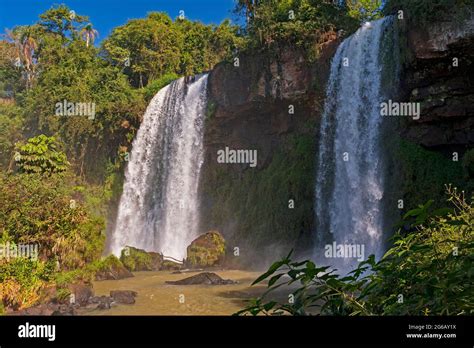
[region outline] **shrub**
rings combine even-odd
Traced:
[[[64,172],[69,164],[65,154],[58,150],[56,140],[54,137],[48,137],[44,135],[40,135],[29,139],[26,144],[17,143],[16,147],[19,152],[15,156],[15,160],[19,168],[20,172],[29,173],[50,174],[55,173]]]
[[[415,217],[416,232],[404,235],[397,233],[393,238],[393,245],[377,263],[372,255],[346,276],[341,277],[327,266],[318,267],[311,261],[293,262],[290,255],[272,265],[267,272],[260,276],[253,284],[269,279],[267,292],[260,298],[252,300],[248,307],[235,314],[300,315],[309,314],[312,308],[317,308],[320,315],[472,315],[474,311],[472,303],[472,289],[473,277],[472,266],[474,259],[474,210],[473,203],[467,203],[462,194],[449,187],[448,192],[455,211],[448,214],[447,210],[427,215],[429,204],[420,207],[407,213],[405,217]],[[275,301],[268,301],[269,293],[283,285],[299,284],[301,286],[291,293],[296,297],[293,303],[279,303]],[[285,275],[289,280],[281,281]]]
[[[180,77],[177,74],[173,73],[169,73],[162,76],[161,77],[150,82],[148,84],[143,90],[143,93],[146,100],[147,101],[151,100],[156,94],[160,90],[164,87]]]
[[[54,269],[54,262],[45,262],[24,258],[16,258],[8,262],[5,260],[0,262],[0,301],[4,307],[9,307],[16,310],[28,307],[35,304],[40,298],[40,292],[53,277]]]

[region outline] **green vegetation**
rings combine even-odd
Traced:
[[[2,203],[0,207],[0,229],[2,233],[2,240],[17,243],[40,245],[40,258],[46,260],[57,260],[63,270],[80,267],[93,260],[99,258],[103,248],[104,238],[104,218],[96,216],[88,210],[85,204],[87,192],[79,192],[76,188],[79,179],[71,175],[54,175],[47,177],[37,174],[8,174],[0,173],[0,199]]]
[[[324,43],[336,37],[337,30],[344,30],[348,35],[358,28],[358,20],[350,16],[347,7],[343,4],[319,0],[267,0],[261,1],[239,0],[235,11],[245,15],[247,19],[248,46],[256,48],[268,48],[278,44],[295,44],[306,49],[309,57],[316,57]]]
[[[291,254],[274,264],[253,283],[257,284],[268,278],[268,289],[262,297],[252,300],[248,307],[236,314],[293,315],[305,315],[309,314],[326,315],[472,315],[474,312],[472,304],[472,285],[474,274],[472,267],[474,251],[474,208],[472,202],[468,203],[455,189],[448,188],[449,200],[455,208],[451,213],[426,214],[428,206],[423,206],[406,214],[404,218],[417,217],[413,226],[417,232],[404,235],[399,233],[393,237],[393,245],[377,263],[372,255],[346,276],[341,276],[326,266],[319,267],[309,260],[298,262],[291,261]],[[279,303],[270,299],[272,292],[280,286],[299,285],[297,289],[291,292],[295,300],[288,303]],[[286,274],[290,280],[283,280]]]
[[[198,267],[205,267],[217,265],[222,262],[225,256],[225,247],[226,249],[225,241],[221,234],[216,231],[209,231],[192,242],[190,246],[187,249],[187,254],[186,263],[195,268]]]
[[[40,298],[41,294],[41,290],[45,289],[47,283],[53,279],[54,273],[54,263],[22,258],[14,258],[10,262],[4,261],[0,261],[0,299],[4,307],[9,307],[15,309],[25,308],[35,304]]]
[[[467,178],[474,178],[474,149],[471,149],[464,154],[462,161],[462,167],[464,168],[465,174]]]
[[[215,64],[231,56],[233,50],[241,45],[242,39],[237,36],[238,27],[234,26],[227,20],[218,25],[208,25],[179,18],[174,21],[164,13],[151,12],[145,19],[134,19],[122,26],[115,28],[111,36],[104,41],[103,46],[107,59],[114,65],[123,68],[133,87],[142,87],[166,74],[191,75],[212,69]]]
[[[413,23],[421,25],[431,22],[435,22],[450,18],[456,18],[460,20],[467,18],[474,5],[471,0],[419,0],[415,1],[409,0],[388,0],[383,11],[386,14],[391,14],[398,13],[398,11],[402,10],[404,14],[404,18],[408,18]]]
[[[315,137],[311,134],[291,136],[281,144],[266,168],[257,171],[253,170],[244,171],[238,180],[234,171],[217,168],[216,173],[208,183],[203,183],[204,194],[214,204],[210,215],[201,218],[212,226],[226,226],[230,220],[234,223],[232,236],[228,241],[228,245],[234,245],[237,240],[241,249],[259,250],[263,251],[270,241],[282,245],[291,245],[295,246],[295,242],[300,239],[302,232],[311,230],[313,218],[313,177],[315,161]],[[271,250],[272,256],[278,255],[279,250]],[[242,245],[246,240],[249,245]]]
[[[218,25],[210,25],[153,12],[140,19],[133,19],[116,29],[99,45],[94,44],[99,34],[87,16],[75,14],[66,5],[58,5],[42,13],[35,24],[10,28],[0,43],[0,243],[39,245],[38,259],[0,259],[0,310],[26,308],[42,301],[49,288],[56,289],[56,299],[65,300],[69,295],[68,284],[79,281],[90,281],[99,273],[120,272],[124,265],[131,271],[180,267],[158,255],[132,248],[118,260],[114,255],[103,259],[106,221],[121,193],[125,161],[147,104],[162,87],[179,77],[202,73],[246,50],[278,52],[272,48],[287,45],[305,48],[309,59],[316,58],[325,43],[354,32],[361,21],[376,19],[380,14],[380,2],[376,0],[333,2],[320,0],[239,0],[235,10],[247,17],[247,27],[241,28],[227,20]],[[287,266],[292,281],[303,280],[303,287],[294,305],[280,308],[290,314],[305,314],[307,305],[324,299],[326,305],[320,313],[349,314],[469,314],[462,275],[472,276],[466,265],[472,250],[472,207],[454,193],[451,200],[458,206],[455,213],[435,218],[417,227],[417,233],[396,236],[393,247],[383,261],[376,263],[371,259],[360,266],[373,271],[368,275],[357,270],[349,280],[329,274],[318,276],[317,267],[309,261],[296,264],[288,258],[271,269]],[[234,229],[234,240],[248,241],[249,249],[268,249],[269,236],[278,243],[298,247],[294,242],[311,243],[307,233],[312,228],[315,137],[310,132],[285,138],[264,169],[237,173],[218,168],[212,182],[203,183],[204,191],[216,207],[202,220]],[[474,152],[470,149],[458,163],[410,143],[401,143],[399,159],[406,205],[411,207],[429,197],[436,202],[421,207],[405,216],[411,222],[425,221],[430,208],[439,211],[443,184],[449,183],[473,190]],[[470,3],[466,0],[389,0],[385,13],[403,9],[410,20],[421,23],[464,11]],[[57,115],[57,104],[65,102],[92,103],[95,109],[94,117]],[[260,300],[249,312],[277,313],[278,304],[269,305]],[[192,251],[189,263],[201,263],[203,249],[198,246]],[[207,104],[206,119],[211,121],[216,111],[216,104]],[[394,296],[398,291],[406,296],[403,306],[397,306]],[[223,242],[213,239],[218,255],[224,254]],[[459,254],[455,258],[450,249],[458,246]],[[270,247],[272,257],[282,252]],[[433,303],[424,303],[422,298],[433,298]],[[318,288],[315,297],[306,295]]]
[[[145,98],[145,100],[149,101],[155,96],[158,91],[173,81],[179,78],[178,74],[172,73],[168,73],[159,78],[155,80],[150,81],[147,86],[143,89],[143,93]]]
[[[132,247],[127,246],[127,247],[123,249],[121,253],[120,260],[125,267],[130,271],[144,271],[159,270],[163,261],[162,255],[158,253],[149,252],[139,249]]]
[[[401,185],[400,190],[404,195],[405,206],[410,207],[416,206],[417,203],[423,201],[428,197],[434,200],[438,208],[443,200],[444,193],[443,188],[445,184],[451,184],[457,187],[462,187],[468,193],[473,192],[474,188],[472,180],[465,176],[461,162],[468,162],[469,152],[466,153],[465,158],[458,161],[454,161],[436,152],[427,150],[418,145],[402,140],[399,147],[398,157],[399,171],[401,175],[399,181]]]
[[[20,172],[29,173],[51,174],[63,172],[67,169],[68,163],[65,154],[57,150],[56,138],[52,137],[48,137],[44,135],[40,135],[36,137],[28,139],[26,144],[17,143],[16,146],[19,152],[15,156],[15,160],[17,163]]]
[[[347,0],[346,4],[349,10],[348,12],[350,16],[357,19],[361,22],[369,21],[381,18],[382,16],[381,12],[382,8],[382,0],[358,0],[360,1]]]

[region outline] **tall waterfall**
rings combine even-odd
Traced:
[[[343,271],[348,269],[356,264],[356,259],[347,255],[336,257],[334,253],[329,260],[324,254],[328,245],[335,246],[341,245],[362,246],[366,259],[371,253],[381,257],[382,249],[382,234],[383,222],[382,201],[384,194],[383,164],[381,147],[383,147],[382,130],[382,117],[380,113],[380,103],[386,99],[381,87],[382,68],[381,59],[381,45],[384,34],[391,25],[393,20],[391,16],[371,23],[366,23],[355,33],[341,43],[332,61],[319,137],[318,167],[315,192],[316,234],[317,243],[314,258],[326,264],[330,264]]]
[[[186,252],[186,248],[196,235],[199,222],[198,207],[198,185],[201,166],[203,162],[203,127],[207,88],[207,75],[196,76],[195,82],[186,85],[183,78],[175,81],[158,92],[148,106],[144,118],[132,147],[131,158],[127,168],[124,187],[119,206],[115,229],[109,246],[114,254],[119,255],[123,247],[131,246],[150,251],[156,251],[178,259],[184,259]]]

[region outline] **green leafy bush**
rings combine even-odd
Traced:
[[[316,314],[323,315],[472,315],[474,311],[472,294],[474,250],[474,211],[473,202],[469,203],[455,189],[447,188],[455,211],[450,213],[426,214],[429,204],[408,213],[405,217],[415,217],[414,227],[417,231],[405,235],[398,233],[393,237],[393,245],[377,263],[372,255],[346,276],[341,276],[327,266],[318,267],[311,261],[293,262],[290,255],[272,265],[269,270],[257,279],[254,284],[269,278],[267,292],[259,298],[252,300],[248,307],[235,314],[298,315]],[[282,303],[272,300],[268,301],[269,295],[281,286],[293,286],[299,284],[298,288],[292,292],[294,299],[293,303]],[[285,275],[290,280],[283,280]]]
[[[44,135],[41,135],[28,139],[26,144],[17,143],[16,147],[19,152],[14,157],[20,172],[31,174],[31,173],[48,174],[64,172],[69,164],[65,154],[59,150],[56,141],[55,137],[48,137]]]
[[[5,260],[0,260],[0,303],[5,307],[9,307],[15,309],[20,309],[28,307],[36,303],[40,298],[40,291],[53,279],[54,269],[54,263],[26,258],[15,258],[9,261]]]
[[[173,73],[169,73],[162,76],[161,77],[150,82],[148,84],[144,89],[143,91],[145,99],[148,101],[152,99],[158,91],[173,81],[179,78],[178,74]]]
[[[16,243],[35,244],[40,244],[39,254],[42,259],[53,259],[58,260],[62,269],[81,267],[86,263],[99,258],[102,251],[105,238],[103,231],[105,226],[104,219],[93,215],[83,205],[81,197],[74,190],[76,177],[68,175],[57,175],[45,176],[38,174],[25,175],[0,173],[0,229],[2,236]]]
[[[425,149],[419,145],[403,140],[402,139],[397,155],[397,163],[399,166],[400,177],[398,179],[401,185],[400,190],[404,194],[403,198],[405,202],[405,207],[412,207],[426,200],[426,196],[432,198],[436,207],[442,207],[445,195],[443,189],[444,185],[451,184],[457,187],[462,187],[468,195],[474,188],[472,184],[469,180],[466,181],[463,173],[463,169],[460,162],[453,161],[439,153]]]
[[[336,37],[336,31],[343,29],[348,34],[353,32],[359,27],[359,21],[351,16],[342,2],[335,2],[304,0],[287,0],[283,1],[267,0],[255,2],[242,0],[237,2],[236,13],[244,13],[247,19],[247,25],[246,30],[249,37],[248,46],[257,48],[271,47],[276,43],[295,44],[306,49],[310,58],[317,57],[323,44]]]

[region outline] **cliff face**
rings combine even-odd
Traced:
[[[201,202],[201,231],[217,229],[225,236],[231,257],[236,252],[235,263],[255,265],[269,263],[293,249],[302,254],[312,249],[315,164],[319,123],[324,104],[325,88],[329,73],[331,59],[339,43],[335,36],[323,50],[320,58],[313,62],[308,61],[303,52],[292,46],[281,47],[273,51],[248,54],[239,57],[239,66],[229,63],[220,63],[210,74],[208,84],[208,106],[204,141],[205,145],[205,159],[201,174],[200,192]],[[442,196],[445,183],[465,183],[460,162],[454,165],[448,156],[452,150],[460,151],[460,158],[474,143],[474,33],[472,21],[459,27],[452,23],[441,23],[432,28],[411,28],[402,33],[405,52],[410,59],[403,69],[400,81],[394,81],[391,85],[401,85],[398,95],[401,101],[421,102],[421,114],[419,119],[399,118],[398,134],[410,144],[401,144],[399,149],[389,149],[391,160],[387,197],[406,199],[407,208],[412,208],[430,198],[437,199]],[[217,161],[218,151],[227,148],[238,150],[257,150],[258,156],[257,166],[253,168],[246,164],[224,164]]]
[[[206,118],[205,149],[205,159],[201,176],[201,230],[217,229],[222,232],[230,248],[238,247],[242,258],[253,264],[288,253],[291,248],[304,249],[310,247],[313,219],[313,187],[315,151],[315,136],[323,106],[325,87],[329,72],[330,60],[337,46],[336,39],[324,48],[320,58],[314,62],[309,62],[301,50],[290,46],[281,47],[271,52],[240,55],[238,67],[231,63],[221,63],[210,73],[208,85],[208,113]],[[217,162],[217,152],[226,148],[238,150],[257,150],[257,165],[254,169],[247,164],[225,164]]]
[[[474,144],[474,17],[463,23],[447,22],[435,24],[429,27],[419,28],[411,28],[408,32],[408,46],[413,58],[405,72],[404,85],[403,89],[405,100],[421,103],[421,115],[419,120],[410,120],[402,134],[406,138],[425,147],[442,150],[458,150],[462,153]]]
[[[250,54],[239,57],[239,66],[237,67],[230,63],[221,63],[211,73],[209,79],[209,109],[205,135],[206,151],[206,164],[216,163],[216,151],[226,146],[238,149],[249,149],[258,148],[259,152],[258,168],[263,168],[269,164],[274,150],[281,141],[284,135],[302,132],[314,133],[314,129],[306,127],[308,121],[317,121],[323,105],[326,81],[328,77],[330,60],[338,44],[332,41],[323,52],[320,59],[312,63],[308,62],[303,52],[291,46],[283,47],[272,53]],[[292,105],[295,113],[289,113]]]

